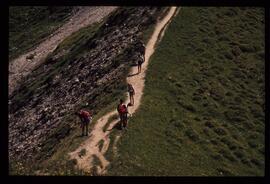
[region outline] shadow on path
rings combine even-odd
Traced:
[[[131,77],[139,74],[138,71],[137,73],[128,75],[127,77]]]
[[[110,131],[114,129],[121,130],[122,130],[121,125],[119,120],[111,129],[105,131]]]

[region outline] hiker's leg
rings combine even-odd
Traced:
[[[82,137],[84,134],[85,125],[83,124],[82,124]]]
[[[121,123],[122,121],[122,114],[119,114],[120,120]]]
[[[125,127],[124,125],[125,129],[127,127],[127,123],[128,123],[126,118],[125,123]]]
[[[126,118],[125,124],[125,128],[127,128],[128,122],[128,120]]]
[[[124,128],[126,128],[126,120],[124,120],[123,125]]]
[[[86,123],[86,135],[88,135],[88,127],[89,123],[90,122]]]
[[[121,129],[123,128],[125,119],[124,114],[122,114],[122,118]]]
[[[122,114],[122,118],[121,129],[124,127],[125,121],[125,114]]]
[[[123,121],[122,114],[119,114],[120,118],[120,128],[122,128],[122,123]]]
[[[127,127],[128,123],[128,114],[126,114],[126,122],[124,123],[126,123],[125,127]]]
[[[127,114],[124,115],[124,120],[123,127],[125,128],[127,124]]]

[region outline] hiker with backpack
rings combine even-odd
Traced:
[[[131,103],[128,103],[126,107],[126,112],[124,116],[123,126],[125,129],[126,131],[127,129],[126,130],[128,123],[128,114],[131,116],[129,117],[133,116],[129,113],[128,108],[130,106],[132,106]]]
[[[139,56],[137,62],[138,69],[138,73],[142,72],[141,71],[141,67],[144,61],[143,56]]]
[[[135,91],[132,85],[128,83],[128,91],[130,98],[130,104],[133,105],[134,105],[134,99]]]
[[[80,110],[80,111],[75,113],[75,115],[79,116],[79,117],[81,121],[80,123],[81,123],[82,132],[82,136],[84,136],[84,131],[85,133],[85,135],[88,136],[88,127],[91,121],[92,121],[92,117],[91,113],[85,110]]]
[[[143,63],[145,60],[145,46],[143,42],[141,40],[139,43],[139,52],[141,55],[143,59]]]
[[[144,43],[140,40],[138,42],[138,48],[137,46],[138,50],[137,51],[139,52],[138,57],[137,63],[138,69],[138,73],[142,72],[141,71],[141,66],[145,60],[145,47]]]
[[[119,114],[120,120],[120,125],[121,129],[123,128],[121,127],[126,128],[127,124],[127,119],[128,109],[126,105],[124,104],[122,99],[120,99],[120,104],[118,104],[117,109],[117,110]]]

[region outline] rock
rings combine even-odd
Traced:
[[[76,77],[75,82],[80,82],[78,78],[77,79]]]

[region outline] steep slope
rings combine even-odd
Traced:
[[[110,162],[103,156],[106,154],[107,150],[112,142],[109,137],[110,132],[109,130],[116,126],[119,121],[118,119],[109,123],[110,116],[118,116],[117,112],[114,108],[114,110],[110,112],[103,116],[99,119],[91,132],[90,137],[84,142],[74,151],[70,153],[71,159],[76,159],[77,165],[79,168],[89,172],[93,167],[97,167],[97,174],[102,174],[106,173],[106,170]],[[137,110],[140,104],[141,98],[143,94],[144,84],[145,72],[147,68],[150,56],[153,54],[155,45],[158,40],[159,36],[162,32],[163,29],[173,16],[176,11],[176,7],[172,7],[166,16],[160,21],[156,24],[154,31],[149,40],[146,46],[145,51],[145,61],[142,67],[141,74],[137,74],[137,66],[133,67],[127,79],[127,83],[131,84],[136,90],[136,95],[134,98],[134,106],[129,107],[129,113],[132,114]],[[96,156],[101,164],[96,166],[93,161],[93,160]],[[85,150],[84,156],[80,155],[81,150]],[[130,100],[126,100],[124,104],[128,104]],[[100,145],[100,141],[104,141],[102,145]],[[105,126],[109,126],[106,129]]]
[[[55,49],[60,42],[73,33],[77,31],[82,28],[100,21],[110,13],[116,9],[116,7],[108,6],[103,7],[77,7],[73,9],[78,9],[76,13],[72,16],[70,18],[65,24],[60,27],[42,42],[34,48],[27,52],[21,55],[9,63],[9,95],[11,95],[23,78],[33,71],[33,69],[41,64],[45,59],[47,55]],[[50,22],[50,20],[47,21]]]
[[[118,154],[113,154],[110,167],[108,169],[108,175],[149,176],[225,176],[264,176],[265,148],[264,142],[265,128],[264,57],[264,10],[259,8],[243,8],[231,7],[215,8],[183,7],[177,16],[173,20],[151,59],[146,75],[145,88],[141,106],[130,120],[128,132],[122,135],[118,143]]]
[[[78,8],[67,6],[60,6],[62,7],[52,6],[10,6],[9,9],[9,59],[10,61],[26,51],[30,49],[40,42],[52,33],[58,28],[64,24],[72,15],[78,11]]]
[[[135,60],[138,53],[137,48],[140,35],[151,25],[154,24],[159,14],[162,13],[163,8],[147,7],[121,8],[114,13],[101,23],[93,26],[83,31],[89,35],[74,35],[76,42],[72,44],[68,43],[61,45],[46,59],[45,63],[41,65],[25,78],[17,92],[10,97],[9,114],[9,149],[10,159],[13,163],[20,159],[26,161],[43,160],[52,156],[55,151],[56,146],[67,136],[73,133],[76,117],[72,115],[74,111],[86,104],[85,108],[93,110],[95,114],[110,103],[115,102],[125,89],[125,78],[128,73],[128,69]],[[71,45],[66,48],[65,45]]]

